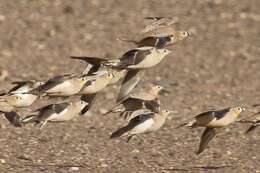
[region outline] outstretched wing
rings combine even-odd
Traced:
[[[198,151],[197,150],[196,154],[199,154],[203,152],[211,140],[216,136],[217,132],[215,128],[206,128],[203,133],[201,137],[201,138]]]
[[[149,49],[142,50],[138,49],[135,49],[131,50],[127,52],[120,58],[118,59],[120,59],[120,63],[117,65],[122,68],[132,65],[135,65],[140,63],[141,62],[150,54],[151,54],[151,50]]]
[[[221,110],[215,111],[210,111],[204,112],[200,114],[195,117],[197,121],[202,123],[203,124],[207,124],[209,123],[214,119],[218,120],[224,117],[230,110],[230,108],[226,108]]]
[[[117,99],[117,102],[119,102],[127,96],[139,82],[140,81],[142,77],[142,73],[139,73],[138,75],[139,70],[129,70],[123,80],[121,86]]]
[[[42,92],[42,91],[46,91],[64,82],[64,81],[69,79],[73,77],[73,75],[71,74],[67,74],[63,75],[59,75],[54,77],[50,79],[44,84],[35,89],[36,90]]]

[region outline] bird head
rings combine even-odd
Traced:
[[[172,52],[173,51],[171,51],[167,49],[157,49],[158,53],[163,57],[164,57]]]
[[[82,84],[85,84],[89,79],[89,77],[85,75],[86,76],[83,76],[79,78],[79,82]]]
[[[33,86],[33,88],[37,88],[45,84],[45,82],[43,82],[37,81],[39,82],[35,82]]]
[[[239,114],[243,111],[247,110],[246,109],[242,107],[235,107],[231,108],[231,111],[233,111],[238,114]]]
[[[192,34],[189,33],[191,32],[185,31],[176,31],[176,34],[172,36],[175,36],[175,39],[179,40],[183,40]]]
[[[74,103],[75,108],[76,107],[81,111],[84,107],[88,105],[88,103],[82,100],[79,101],[75,102]]]
[[[112,73],[107,73],[106,76],[107,79],[112,80],[114,78],[114,74]]]
[[[11,95],[6,97],[6,102],[10,104],[15,104],[21,100],[22,100],[22,97],[18,95]]]
[[[161,115],[168,116],[170,114],[174,113],[174,111],[166,109],[165,109],[161,111]]]

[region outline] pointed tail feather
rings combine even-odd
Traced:
[[[120,111],[120,113],[124,111],[122,108],[117,108],[118,106],[119,105],[116,106],[105,113],[104,112],[103,116],[107,115],[111,113],[119,113]]]
[[[112,133],[112,136],[111,134],[110,139],[116,138],[121,136],[126,135],[129,129],[129,128],[130,127],[127,126],[123,127]]]
[[[35,115],[30,115],[21,120],[21,123],[27,123],[38,122],[38,117]]]
[[[117,38],[118,41],[127,42],[137,44],[137,41],[123,38]]]
[[[102,62],[103,67],[104,66],[111,67],[115,67],[119,66],[119,61],[115,61],[111,60],[111,61]]]
[[[257,126],[253,124],[253,125],[250,126],[245,132],[245,134],[247,134],[253,131]]]
[[[251,132],[256,128],[258,128],[256,127],[260,125],[260,121],[255,121],[257,122],[252,123],[250,127],[246,130],[245,134],[247,134]]]
[[[187,127],[194,128],[198,125],[196,125],[196,120],[194,120],[196,119],[192,120],[188,122],[186,122],[180,125],[175,128],[176,129],[186,126]]]

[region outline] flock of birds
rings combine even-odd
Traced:
[[[98,93],[108,86],[122,81],[119,93],[116,101],[117,105],[103,115],[119,113],[121,117],[125,118],[128,124],[112,133],[111,138],[126,136],[128,142],[135,136],[139,134],[154,132],[161,128],[165,122],[169,114],[174,112],[167,109],[161,110],[159,95],[167,90],[160,85],[152,85],[139,91],[134,89],[143,77],[146,69],[149,69],[157,65],[166,57],[171,53],[170,48],[176,43],[189,37],[190,33],[186,31],[178,31],[174,30],[172,25],[176,22],[175,18],[157,17],[147,17],[152,22],[145,27],[142,33],[142,39],[136,41],[132,40],[121,39],[121,41],[131,42],[137,47],[128,51],[119,58],[110,60],[102,58],[92,57],[70,57],[73,59],[81,60],[87,62],[87,67],[82,74],[69,74],[56,76],[44,82],[34,81],[35,80],[14,82],[15,86],[7,92],[3,92],[0,97],[0,111],[9,121],[12,125],[22,127],[29,123],[33,123],[41,128],[45,126],[47,122],[56,122],[67,121],[84,114],[90,109],[93,104]],[[231,107],[223,109],[204,112],[196,116],[190,121],[182,124],[178,127],[187,126],[191,128],[200,127],[206,127],[202,134],[197,154],[201,154],[215,135],[224,127],[236,122],[239,115],[246,108],[238,107]],[[27,116],[21,116],[19,112],[19,108],[26,108],[31,106],[36,100],[45,98],[50,99],[59,97],[65,99],[70,98],[74,99],[43,106],[33,111]],[[260,124],[260,117],[252,121],[245,119],[238,122],[252,123],[247,132],[251,131]],[[254,116],[260,113],[258,111]]]

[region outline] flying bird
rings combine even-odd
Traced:
[[[158,113],[152,112],[148,110],[141,110],[143,111],[138,110],[139,112],[139,114],[129,121],[129,123],[125,126],[112,133],[112,134],[110,137],[111,139],[123,136],[128,136],[127,142],[129,142],[132,137],[136,135],[141,134],[150,133],[156,131],[161,128],[164,124],[168,115],[173,112],[169,110],[163,110]]]
[[[128,71],[122,82],[120,90],[118,95],[117,102],[118,102],[132,91],[132,90],[138,83],[141,79],[143,74],[141,70],[147,69],[153,67],[162,61],[167,55],[171,53],[171,51],[166,49],[157,49],[153,47],[141,47],[139,48],[133,49],[123,54],[121,58],[117,59],[110,60],[102,63],[105,66],[107,66],[120,69],[127,69]]]
[[[125,116],[123,117],[127,118],[127,115],[132,112],[139,109],[145,108],[149,109],[154,112],[159,112],[160,110],[160,103],[159,98],[158,98],[160,93],[165,90],[162,86],[158,85],[152,85],[148,87],[150,88],[145,88],[145,89],[134,92],[130,94],[124,98],[114,107],[103,115],[106,115],[112,113],[120,113],[120,116]]]
[[[80,101],[64,102],[53,104],[48,105],[43,107],[36,110],[30,115],[24,118],[21,122],[25,124],[28,123],[32,123],[32,122],[40,125],[40,129],[41,128],[48,122],[59,122],[68,121],[80,115],[81,111],[88,103],[85,102],[81,100]]]
[[[230,107],[225,109],[209,111],[201,113],[196,116],[192,120],[177,127],[178,128],[183,126],[187,126],[192,128],[201,127],[206,127],[201,137],[201,139],[198,151],[195,153],[199,154],[204,151],[210,141],[215,137],[218,132],[220,128],[225,127],[236,121],[237,118],[241,112],[245,110],[245,108],[239,107]]]

